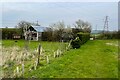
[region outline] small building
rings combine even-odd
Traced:
[[[41,40],[43,32],[48,29],[48,27],[38,26],[31,25],[28,29],[24,34],[26,40],[32,40],[37,41]],[[26,34],[27,36],[28,37],[25,36]]]

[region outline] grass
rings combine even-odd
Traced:
[[[30,73],[28,70],[29,66],[31,66],[31,61],[27,62],[25,68],[26,66],[24,77],[29,77],[46,78],[117,78],[118,76],[118,50],[117,46],[113,45],[108,45],[105,43],[110,43],[117,44],[117,40],[97,40],[93,41],[89,41],[83,45],[82,45],[80,49],[71,49],[70,51],[66,51],[63,55],[57,58],[50,58],[50,64],[46,64],[44,60],[41,64],[43,64],[42,66],[38,66],[37,69],[38,70],[32,70]],[[55,50],[59,48],[59,46],[57,46],[61,43],[55,42],[40,42],[45,49],[51,50]],[[15,42],[11,40],[3,40],[3,46],[8,47],[9,45],[9,47],[13,46],[11,44]],[[38,46],[39,42],[31,42],[30,44],[30,48],[34,50]],[[24,41],[19,41],[15,44],[21,47],[24,47]]]
[[[117,47],[113,46],[106,45],[105,43],[108,42],[113,42],[114,44],[114,41],[103,41],[100,40],[96,41],[90,41],[88,42],[79,49],[67,51],[65,55],[55,60],[55,61],[48,65],[40,67],[35,71],[30,72],[32,73],[27,73],[26,72],[25,77],[35,76],[36,77],[46,77],[51,78],[55,77],[64,78],[94,78],[92,77],[99,78],[116,78],[118,76],[117,71],[118,73],[117,56]]]
[[[19,63],[18,62],[16,59],[18,59],[21,55],[22,52],[24,55],[25,50],[24,50],[26,42],[27,44],[28,42],[28,50],[27,54],[28,52],[31,56],[31,54],[35,54],[35,58],[29,58],[29,60],[26,60],[25,58],[25,65],[26,63],[25,68],[27,70],[29,70],[29,67],[32,66],[33,66],[34,61],[37,60],[37,53],[39,53],[35,51],[37,50],[39,44],[42,45],[42,49],[43,48],[45,52],[45,56],[48,55],[49,55],[53,56],[53,52],[56,51],[56,50],[61,48],[62,50],[61,45],[64,44],[64,48],[67,44],[67,43],[51,42],[39,42],[35,41],[27,42],[26,41],[22,40],[17,40],[17,43],[16,40],[4,40],[2,41],[2,45],[3,51],[2,49],[3,61],[5,58],[5,61],[3,65],[4,66],[8,66],[9,64],[7,63],[16,63],[11,66],[11,64],[9,67],[5,68],[3,68],[4,72],[7,72],[5,73],[8,78],[8,75],[10,75],[6,73],[10,72],[8,73],[12,72],[16,69],[16,65],[17,67]],[[14,56],[15,59],[12,61],[11,60],[11,53],[13,57]],[[46,63],[45,60],[42,60],[43,64]],[[9,77],[13,75],[11,73],[11,75]],[[18,66],[21,67],[21,65]]]
[[[3,40],[2,42],[2,46],[6,47],[10,47],[15,46],[15,45],[20,47],[23,48],[25,47],[25,43],[28,43],[29,49],[33,49],[33,50],[37,48],[38,48],[38,46],[39,44],[43,46],[42,47],[46,49],[50,49],[55,50],[59,48],[59,45],[62,43],[56,42],[47,42],[43,41],[45,42],[41,41],[29,41],[31,42],[27,41],[27,42],[24,40]],[[15,42],[16,41],[18,42]]]
[[[37,49],[39,44],[45,49],[48,50],[52,49],[50,50],[58,50],[56,49],[61,48],[61,44],[63,44],[59,42],[54,42],[40,41],[29,41],[31,42],[28,41],[26,42],[25,40],[2,40],[2,46],[7,48],[15,46],[17,46],[21,48],[25,48],[26,44],[26,43],[29,43],[27,44],[29,47],[28,48],[32,50],[33,50]],[[63,43],[66,45],[64,46],[67,46],[67,43]],[[16,41],[18,42],[15,42]]]

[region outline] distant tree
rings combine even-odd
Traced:
[[[22,37],[26,35],[25,34],[28,29],[31,25],[32,23],[25,21],[21,21],[17,24],[18,25],[14,27],[21,29],[19,30],[21,30],[21,33]]]
[[[67,25],[66,29],[65,27],[62,37],[63,35],[63,40],[66,41],[71,41],[69,40],[73,39],[73,35],[71,26],[69,25]]]
[[[74,26],[77,30],[78,28],[80,32],[89,32],[90,34],[91,30],[91,24],[88,22],[84,22],[84,21],[79,19],[79,20],[75,22]]]
[[[59,41],[62,39],[65,27],[65,25],[63,21],[60,22],[60,21],[56,23],[50,25],[50,27],[52,30],[53,31],[52,34],[53,39]]]
[[[83,28],[84,24],[84,22],[83,21],[79,19],[79,20],[74,23],[76,23],[75,27],[81,29]]]
[[[83,32],[87,32],[90,33],[92,28],[91,24],[88,22],[86,22],[84,23]]]
[[[70,25],[67,25],[67,29],[66,27],[64,31],[68,33],[72,33],[72,29]]]
[[[109,31],[105,33],[101,33],[98,37],[100,39],[120,39],[120,31]]]
[[[31,23],[26,21],[21,21],[17,24],[16,28],[19,28],[23,30],[21,31],[26,31],[31,25]]]
[[[50,28],[48,28],[43,32],[42,36],[42,40],[45,41],[53,41],[52,32],[54,31]]]

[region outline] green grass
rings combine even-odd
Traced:
[[[20,47],[20,51],[18,50],[18,52],[15,52],[13,51],[15,55],[20,53],[22,52],[19,52],[22,51],[23,53],[24,49],[22,48],[25,48],[25,44],[28,43],[29,48],[28,46],[29,53],[28,51],[28,53],[32,54],[38,47],[38,46],[40,43],[42,47],[45,51],[45,55],[49,55],[53,56],[53,52],[57,50],[57,49],[61,49],[64,50],[61,48],[61,44],[63,46],[62,44],[64,44],[64,47],[67,46],[68,43],[53,42],[47,42],[43,41],[45,42],[39,41],[41,42],[36,41],[32,41],[28,42],[24,41],[25,40],[18,40],[16,41],[18,42],[15,42],[16,40],[4,40],[3,39],[2,44],[4,50],[2,50],[3,53],[5,49],[5,53],[6,52],[7,49],[8,53],[7,51],[9,57],[9,52],[11,55],[12,47],[15,48],[13,47],[18,47],[19,48]],[[37,52],[34,54],[36,54],[36,58],[34,59],[31,58],[30,60],[25,60],[25,70],[28,71],[30,66],[32,66],[34,62],[37,58]],[[16,69],[16,65],[18,64],[15,64],[10,67],[4,69],[4,68],[2,69],[6,72],[12,72]],[[42,64],[46,63],[46,61],[44,60],[42,60]],[[11,60],[8,60],[8,64],[10,61]],[[12,62],[17,62],[15,60]],[[2,54],[3,56],[4,54],[4,53]],[[21,65],[18,66],[21,67]],[[53,59],[52,57],[51,60]]]
[[[79,49],[74,49],[71,50],[66,52],[64,56],[62,56],[54,60],[54,61],[47,65],[38,67],[37,70],[30,72],[26,72],[25,77],[30,77],[32,76],[42,78],[74,78],[106,78],[117,78],[118,76],[118,70],[117,51],[117,47],[113,46],[106,45],[105,43],[108,42],[112,42],[114,43],[116,41],[108,40],[104,40],[106,41],[101,40],[98,40],[94,41],[89,41],[85,44]]]
[[[96,40],[94,41],[89,41],[83,45],[82,45],[80,49],[71,49],[70,51],[66,51],[63,55],[58,58],[54,58],[50,59],[50,64],[46,64],[45,62],[42,62],[43,65],[37,67],[37,70],[34,70],[30,72],[29,73],[28,69],[31,63],[32,62],[27,62],[26,64],[26,68],[25,72],[24,77],[31,77],[33,76],[39,78],[117,78],[118,76],[118,57],[118,50],[117,46],[111,45],[106,45],[106,43],[117,43],[117,40]],[[57,46],[61,43],[55,42],[41,42],[42,46],[46,49],[48,49],[55,50],[59,48],[59,46]],[[3,40],[3,46],[8,47],[12,46],[11,44],[15,42],[11,40]],[[39,42],[31,42],[30,44],[30,48],[33,49],[34,49],[38,46]],[[24,47],[24,41],[19,41],[15,44],[21,47]]]
[[[28,43],[29,49],[33,49],[33,50],[37,48],[38,48],[39,43],[43,48],[48,49],[50,49],[55,50],[59,48],[59,45],[62,43],[56,42],[47,42],[43,41],[45,42],[41,41],[29,41],[31,42],[27,41],[27,42],[24,40],[2,40],[2,46],[7,47],[18,46],[22,48],[26,47],[25,46],[25,43]],[[15,42],[16,41],[18,42]]]

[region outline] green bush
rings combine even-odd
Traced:
[[[78,38],[77,36],[76,39],[71,42],[71,45],[73,49],[78,48],[80,48],[80,46],[88,41],[90,37],[90,33],[86,33],[81,32],[77,33]]]
[[[72,40],[71,45],[73,49],[78,48],[80,48],[81,41],[80,41],[79,37],[75,37],[77,38],[74,40]]]
[[[100,40],[101,39],[119,39],[119,32],[109,32],[107,33],[103,33],[99,35],[101,36],[98,36]]]
[[[80,32],[78,33],[77,34],[77,35],[81,41],[81,45],[82,44],[86,43],[89,39],[90,37],[90,33],[84,33]]]

